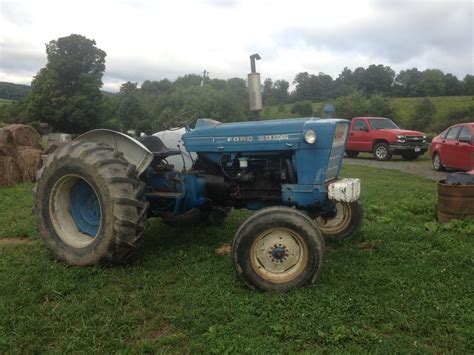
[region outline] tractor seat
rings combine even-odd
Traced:
[[[167,157],[181,154],[180,149],[171,149],[165,146],[161,139],[155,136],[147,136],[136,139],[152,152],[154,156],[158,158],[163,159]]]

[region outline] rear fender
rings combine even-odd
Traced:
[[[141,143],[137,140],[123,133],[111,130],[103,129],[95,129],[97,130],[92,130],[85,133],[76,138],[77,140],[88,141],[107,144],[116,150],[122,153],[125,159],[131,164],[135,165],[140,176],[147,168],[153,159],[153,154]]]

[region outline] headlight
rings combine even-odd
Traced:
[[[406,141],[406,137],[403,135],[397,135],[397,142],[401,143],[405,143]]]
[[[306,143],[310,144],[314,144],[316,141],[316,132],[313,130],[309,130],[305,132],[304,138],[306,142]]]

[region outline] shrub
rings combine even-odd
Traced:
[[[312,102],[304,100],[306,101],[299,101],[294,104],[293,105],[291,111],[292,113],[300,115],[304,117],[312,116],[313,112]]]

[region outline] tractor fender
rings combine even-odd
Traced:
[[[123,133],[106,129],[95,129],[85,133],[76,138],[77,140],[94,142],[107,144],[123,154],[124,158],[131,164],[135,165],[139,175],[141,175],[147,168],[153,159],[154,157],[153,153],[141,143],[137,140]]]

